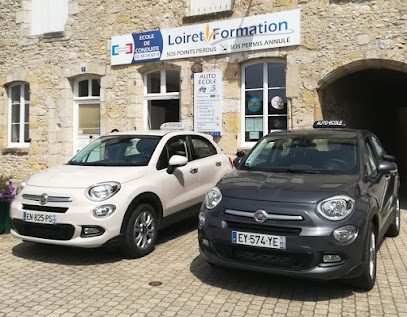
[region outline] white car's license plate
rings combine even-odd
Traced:
[[[23,214],[23,221],[28,222],[38,223],[49,224],[56,224],[57,222],[56,216],[57,215],[48,213],[40,212],[32,212],[24,211]]]
[[[269,248],[280,249],[286,250],[286,237],[263,234],[254,233],[246,232],[232,231],[232,244],[238,244],[252,246]]]

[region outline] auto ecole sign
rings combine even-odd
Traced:
[[[300,9],[247,17],[240,19],[226,20],[169,29],[151,31],[112,37],[111,42],[111,65],[119,65],[152,61],[176,59],[203,56],[223,54],[298,45],[300,44]]]

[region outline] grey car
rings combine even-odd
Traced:
[[[376,277],[376,258],[378,243],[385,235],[396,237],[400,232],[399,177],[394,157],[387,155],[377,137],[369,131],[330,127],[329,123],[320,122],[313,126],[329,128],[310,130],[275,132],[262,138],[246,157],[241,155],[235,159],[236,170],[228,174],[214,187],[207,194],[199,215],[198,237],[201,255],[211,264],[223,266],[292,276],[322,279],[349,279],[356,287],[369,290],[374,286]]]

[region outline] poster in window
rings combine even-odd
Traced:
[[[204,73],[194,73],[194,129],[195,131],[208,133],[214,135],[222,135],[222,109],[221,105],[222,95],[222,72],[206,72]]]
[[[259,110],[261,106],[261,101],[257,98],[251,98],[248,102],[248,107],[249,111],[254,113],[259,111]]]

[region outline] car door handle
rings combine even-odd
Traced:
[[[190,171],[191,174],[196,174],[198,172],[198,168],[191,168]]]
[[[385,180],[389,180],[391,177],[391,175],[385,175],[384,179],[385,177]]]
[[[216,161],[216,166],[221,166],[222,164],[222,162],[218,161],[217,163]]]

